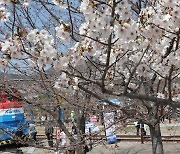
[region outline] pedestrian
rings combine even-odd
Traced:
[[[47,123],[45,127],[45,133],[47,137],[48,143],[49,146],[52,147],[53,147],[53,135],[54,129],[51,123]]]
[[[140,126],[142,135],[145,136],[146,136],[145,124],[143,123],[141,123]]]
[[[72,124],[75,122],[74,115],[74,111],[71,111],[70,116]]]
[[[60,142],[60,152],[65,154],[66,153],[67,153],[69,149],[68,150],[69,144],[70,146],[69,140],[66,134],[65,133],[61,128],[59,131],[60,132],[59,136],[59,140],[57,144],[58,144],[57,147],[59,144]]]
[[[34,124],[29,124],[29,131],[31,138],[35,141],[37,141],[36,137],[37,133],[37,131]]]
[[[72,133],[73,135],[77,135],[77,129],[75,125],[73,123],[72,129]]]
[[[61,146],[64,147],[66,146],[67,142],[67,137],[63,130],[61,130],[61,136],[60,134],[61,138]]]
[[[42,114],[41,121],[41,125],[44,125],[45,123],[45,118],[47,118],[43,115]]]
[[[139,135],[140,127],[140,122],[139,121],[135,121],[134,123],[136,128],[136,135],[140,136]]]

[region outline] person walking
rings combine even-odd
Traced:
[[[53,124],[47,123],[45,127],[45,133],[47,137],[48,143],[49,146],[52,147],[53,147],[53,135],[54,129],[52,125]]]
[[[72,129],[72,133],[73,135],[77,135],[77,128],[73,123]]]
[[[67,136],[62,129],[58,129],[56,133],[56,137],[57,141],[56,146],[56,154],[57,154],[59,150],[60,154],[64,154],[67,153],[68,149],[67,148],[69,145],[69,141]],[[59,147],[59,143],[60,145],[60,150]]]
[[[145,136],[146,136],[145,124],[143,123],[141,123],[140,126],[142,135]]]
[[[34,124],[29,124],[29,131],[31,138],[35,141],[37,141],[36,137],[37,133],[37,131]]]
[[[135,121],[134,124],[136,128],[136,135],[139,136],[140,128],[140,122],[139,121]]]
[[[72,124],[75,122],[74,115],[74,111],[71,111],[70,116],[70,117]]]
[[[136,135],[139,136],[140,135],[140,131],[141,129],[141,133],[144,137],[146,135],[146,131],[145,127],[146,127],[144,123],[143,123],[138,120],[139,121],[135,121],[134,123],[136,128]]]

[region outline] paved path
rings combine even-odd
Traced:
[[[105,145],[107,146],[101,145],[94,147],[92,151],[88,152],[88,154],[152,154],[151,144],[152,143],[148,142],[144,144],[139,143],[135,142],[122,142],[118,143],[118,148],[114,148],[115,146],[114,144],[110,145]],[[164,154],[180,154],[180,143],[164,143]]]
[[[119,142],[117,148],[114,148],[115,145],[114,144],[110,145],[109,144],[103,145],[99,145],[93,148],[94,149],[87,154],[152,154],[151,146],[151,142],[147,142],[143,144],[142,144],[138,142]],[[165,124],[161,124],[162,135],[180,135],[180,123],[173,123],[171,124],[167,123],[163,123]],[[180,143],[163,143],[164,147],[165,154],[180,154]],[[55,154],[53,153],[55,152],[42,149],[35,148],[35,152],[34,150],[33,154]],[[44,134],[44,127],[39,127],[37,128],[40,134]],[[0,153],[5,154],[14,154],[14,152],[9,152],[12,150],[7,150],[6,152],[4,151],[0,151]],[[131,134],[135,135],[135,133],[136,133],[134,128],[132,128],[126,134]],[[26,154],[29,148],[27,147],[23,147],[25,148],[21,148],[25,154]],[[118,132],[118,134],[124,134],[120,129]],[[47,140],[44,140],[44,143],[47,147]]]

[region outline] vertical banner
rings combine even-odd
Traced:
[[[65,119],[64,110],[65,109],[60,109],[59,112],[59,117],[60,121],[64,124]]]
[[[114,120],[114,112],[110,112],[108,113],[104,113],[104,123],[106,131],[106,135],[107,141],[109,144],[115,143],[117,140],[115,127]]]

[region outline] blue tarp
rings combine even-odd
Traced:
[[[119,99],[114,98],[112,99],[107,99],[113,104],[114,104],[118,105],[122,107],[124,106],[124,102],[117,100]]]

